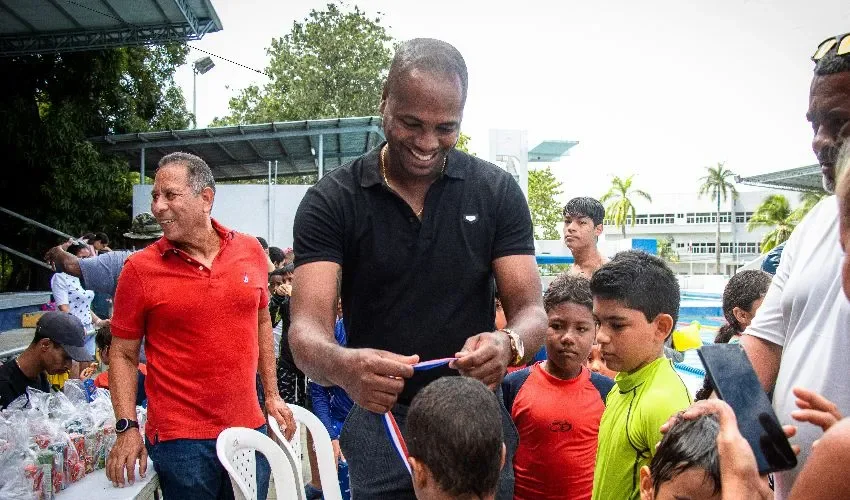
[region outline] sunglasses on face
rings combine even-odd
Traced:
[[[825,40],[819,44],[817,49],[813,56],[811,57],[812,61],[816,62],[823,58],[830,50],[837,46],[836,55],[844,55],[850,53],[850,32],[842,35],[836,36]]]

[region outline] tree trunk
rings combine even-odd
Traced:
[[[721,248],[720,225],[720,197],[718,192],[717,199],[717,203],[716,222],[717,226],[716,233],[716,274],[721,274]]]

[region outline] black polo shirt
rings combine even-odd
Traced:
[[[445,174],[430,187],[426,197],[422,222],[404,201],[384,184],[379,168],[380,146],[351,163],[330,173],[308,190],[297,211],[294,223],[295,266],[318,261],[330,261],[342,266],[342,301],[349,348],[368,347],[403,354],[419,354],[422,361],[453,356],[470,336],[494,329],[494,284],[492,272],[492,260],[509,255],[534,255],[533,230],[528,206],[520,187],[507,172],[485,161],[456,150],[450,152]],[[407,384],[400,398],[401,403],[408,404],[419,389],[437,377],[458,372],[446,368],[416,374]]]

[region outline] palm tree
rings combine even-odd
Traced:
[[[734,180],[735,174],[730,170],[725,168],[724,162],[720,162],[714,167],[704,167],[707,171],[707,175],[699,180],[702,182],[699,191],[699,197],[710,193],[712,201],[716,201],[716,221],[717,225],[716,234],[716,273],[720,275],[720,261],[721,253],[720,230],[720,215],[721,201],[726,202],[727,196],[731,196],[733,200],[737,199],[738,194],[734,184]],[[734,214],[729,213],[731,216],[730,221],[734,220]],[[729,179],[733,179],[731,183]]]
[[[652,201],[651,197],[647,192],[637,189],[632,189],[632,185],[634,174],[622,180],[619,176],[613,176],[612,185],[608,192],[599,199],[603,204],[610,200],[612,201],[605,207],[606,217],[613,221],[615,226],[621,228],[623,237],[626,238],[626,229],[627,219],[631,216],[631,225],[635,226],[636,211],[632,202],[630,196],[635,195],[639,196],[650,202]]]
[[[812,208],[824,198],[827,196],[827,192],[820,190],[814,191],[805,191],[800,194],[799,200],[801,204],[798,208],[796,208],[792,214],[798,224]]]
[[[757,228],[762,227],[772,228],[772,230],[763,237],[761,244],[761,252],[766,253],[776,246],[786,241],[790,236],[796,225],[799,221],[795,215],[795,211],[791,210],[789,201],[784,195],[769,195],[756,209],[748,224],[748,231],[752,231]]]

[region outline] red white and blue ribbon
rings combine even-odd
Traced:
[[[410,474],[412,472],[408,460],[409,454],[403,436],[391,411],[384,413],[382,418],[389,441],[404,464]],[[452,357],[450,358],[444,358],[421,362],[413,365],[415,372],[428,370],[446,365],[457,358]]]

